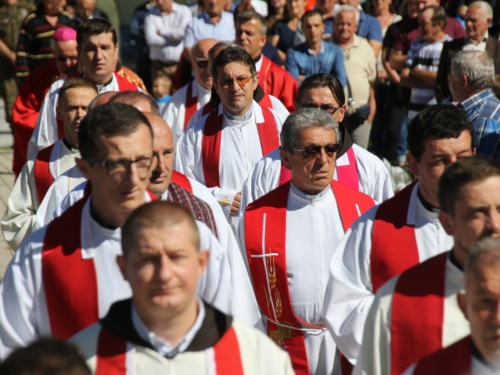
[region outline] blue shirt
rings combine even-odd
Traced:
[[[368,41],[373,40],[382,42],[383,40],[382,31],[380,23],[377,18],[372,16],[368,15],[361,10],[360,15],[358,28],[356,34],[361,37],[366,38]]]
[[[495,96],[492,90],[488,89],[481,92],[467,99],[461,103],[474,127],[475,134],[474,137],[474,144],[477,154],[496,158],[498,161],[500,154],[499,144],[500,134],[500,102]]]
[[[298,81],[299,75],[303,75],[307,77],[318,73],[331,74],[337,77],[344,87],[346,84],[346,73],[343,55],[341,48],[331,43],[323,41],[321,45],[320,52],[315,56],[305,43],[289,49],[286,56],[286,70]]]
[[[223,11],[217,24],[213,25],[210,21],[210,17],[205,11],[197,16],[192,18],[187,27],[184,42],[184,46],[189,49],[199,40],[207,38],[212,38],[221,41],[234,41],[235,35],[234,19],[232,14],[227,12]]]

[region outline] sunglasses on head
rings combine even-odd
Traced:
[[[208,60],[205,58],[197,58],[196,60],[196,64],[198,68],[203,69],[208,67]]]
[[[332,143],[333,144],[328,144],[323,146],[319,145],[308,145],[303,147],[299,149],[294,149],[294,151],[299,151],[303,152],[305,157],[311,158],[314,157],[321,152],[323,148],[328,157],[333,157],[340,149],[340,144]]]

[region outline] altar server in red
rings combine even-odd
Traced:
[[[300,375],[311,374],[332,374],[336,348],[333,338],[327,329],[323,315],[323,299],[328,280],[328,261],[337,244],[353,222],[364,212],[375,204],[372,198],[332,179],[335,168],[335,158],[340,139],[338,123],[329,113],[318,109],[309,108],[300,110],[290,115],[284,123],[281,135],[281,157],[286,168],[291,171],[291,180],[252,203],[241,216],[238,233],[241,248],[247,261],[258,303],[270,337],[281,347],[289,352],[296,373]]]
[[[463,158],[448,167],[441,178],[439,184],[440,221],[448,234],[453,236],[454,244],[451,251],[445,252],[411,268],[390,280],[379,289],[368,314],[359,358],[353,374],[394,375],[403,373],[410,365],[437,350],[447,346],[466,336],[470,333],[469,325],[457,303],[457,293],[463,290],[464,284],[463,268],[470,250],[476,242],[484,238],[500,236],[500,216],[498,212],[500,205],[500,164],[494,159],[476,156],[469,158]]]

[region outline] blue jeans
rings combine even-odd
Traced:
[[[397,144],[397,157],[399,162],[405,162],[406,160],[407,144],[407,129],[408,131],[407,122],[407,116],[405,116],[401,130],[399,138]]]

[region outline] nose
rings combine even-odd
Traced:
[[[317,161],[321,163],[323,165],[328,163],[329,158],[324,149],[323,147],[318,154],[317,159]]]
[[[103,57],[103,52],[101,48],[97,48],[96,54],[96,58],[97,60],[101,60]]]
[[[488,220],[487,224],[492,233],[500,233],[500,214],[497,209],[495,209],[495,208],[491,210]]]
[[[172,264],[171,260],[167,257],[161,257],[161,259],[157,268],[157,278],[162,281],[167,281],[171,278],[172,274]]]
[[[87,111],[82,108],[78,108],[77,111],[77,118],[81,118],[85,116]]]
[[[128,173],[126,175],[127,182],[132,186],[136,186],[140,183],[141,179],[139,171],[137,167],[136,163],[131,163]]]

